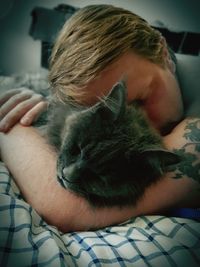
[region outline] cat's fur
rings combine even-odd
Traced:
[[[112,89],[109,95],[101,100],[95,106],[81,110],[70,110],[68,106],[56,103],[50,118],[48,130],[48,134],[50,142],[55,145],[59,153],[57,165],[58,170],[58,179],[64,187],[82,196],[88,200],[91,205],[96,206],[119,206],[131,204],[135,204],[142,195],[147,187],[159,180],[162,175],[170,164],[174,164],[178,161],[178,157],[164,148],[161,137],[150,125],[147,118],[141,108],[135,103],[130,105],[126,105],[126,90],[124,82],[118,82]]]

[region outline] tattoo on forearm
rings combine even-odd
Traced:
[[[176,175],[172,178],[177,178],[188,177],[200,182],[200,129],[200,119],[195,119],[191,120],[188,120],[188,122],[185,128],[185,132],[183,136],[188,142],[180,149],[174,149],[173,151],[179,155],[180,155],[181,161],[171,169],[174,173]]]
[[[197,119],[192,121],[186,125],[185,130],[190,130],[186,132],[185,133],[183,136],[188,140],[191,141],[196,144],[195,149],[195,151],[200,152],[200,119]]]

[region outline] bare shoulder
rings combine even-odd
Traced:
[[[200,99],[200,79],[199,81],[200,73],[200,56],[196,56],[186,55],[176,54],[178,63],[177,66],[177,72],[179,81],[181,88],[184,103],[185,107],[185,115],[188,116],[200,116],[200,107],[199,103]]]

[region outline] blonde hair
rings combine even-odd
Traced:
[[[91,5],[83,8],[76,12],[64,25],[58,37],[53,49],[50,64],[50,72],[49,77],[53,92],[58,99],[65,102],[71,100],[80,102],[81,96],[86,93],[83,88],[100,73],[107,66],[113,62],[126,52],[130,50],[157,64],[163,65],[163,48],[162,35],[156,30],[151,27],[144,19],[128,10],[110,5]]]

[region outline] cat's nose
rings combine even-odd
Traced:
[[[65,178],[69,177],[73,174],[75,167],[74,165],[76,164],[72,164],[69,166],[65,167],[62,169],[62,173]]]
[[[77,176],[81,175],[81,174],[84,170],[86,167],[86,163],[82,161],[78,161],[78,162],[73,163],[68,166],[67,166],[62,169],[62,173],[63,175],[66,179],[72,177],[70,178]]]

